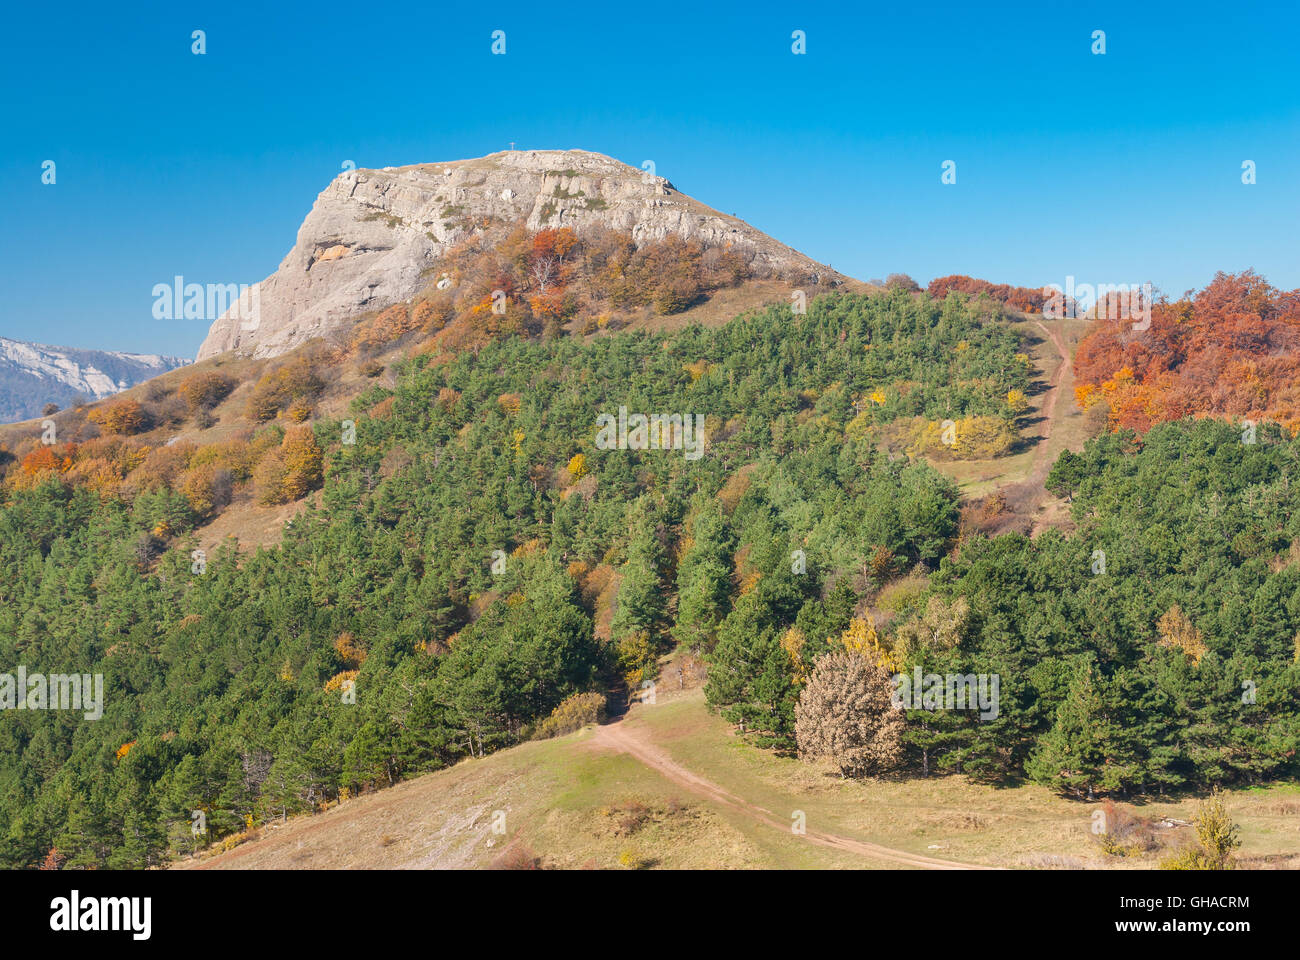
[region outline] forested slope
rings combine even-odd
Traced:
[[[827,576],[868,567],[876,580],[939,559],[956,530],[956,493],[935,470],[874,452],[871,430],[900,416],[1013,418],[1005,396],[1028,378],[1014,338],[982,305],[917,300],[900,291],[884,297],[823,297],[798,319],[780,307],[712,331],[695,328],[669,338],[624,334],[583,343],[573,338],[505,339],[457,355],[406,360],[394,391],[377,387],[355,401],[356,443],[346,445],[341,422],[317,418],[308,439],[327,454],[323,502],[294,521],[280,547],[245,557],[226,551],[195,564],[187,534],[201,518],[180,489],[97,488],[59,466],[18,472],[0,519],[0,656],[27,669],[105,674],[104,717],[92,723],[63,711],[8,711],[0,717],[3,853],[7,865],[34,864],[54,846],[72,864],[142,864],[194,843],[190,821],[202,811],[211,839],[264,817],[309,809],[330,798],[516,741],[569,694],[603,685],[600,674],[642,678],[677,635],[705,649],[734,592],[748,593],[774,564],[789,572],[793,549],[806,550],[808,574],[784,587],[789,610],[817,609]],[[631,411],[704,416],[707,453],[695,461],[679,450],[599,450],[593,444],[598,414]],[[743,495],[773,500],[724,534],[745,547],[734,557],[707,533]],[[510,555],[494,574],[494,550]]]
[[[185,472],[146,487],[88,483],[73,461],[10,472],[0,524],[0,662],[35,670],[104,674],[107,692],[101,720],[66,711],[6,710],[0,717],[0,862],[28,867],[55,851],[69,865],[144,866],[247,827],[521,741],[577,694],[653,680],[659,656],[679,643],[709,659],[708,701],[764,747],[793,748],[795,705],[817,659],[833,649],[866,651],[897,670],[1000,675],[1001,708],[991,720],[971,711],[907,710],[901,773],[954,769],[985,780],[1033,778],[1073,793],[1154,791],[1294,775],[1300,669],[1295,663],[1300,601],[1294,438],[1265,423],[1247,444],[1238,426],[1205,419],[1104,436],[1059,461],[1048,485],[1074,498],[1075,533],[985,538],[962,526],[956,488],[923,459],[1013,439],[1031,375],[1021,344],[988,301],[951,294],[942,302],[897,289],[873,296],[819,296],[800,317],[784,307],[670,335],[502,336],[463,350],[419,353],[395,364],[395,380],[358,395],[348,416],[259,432],[276,490],[297,497],[323,482],[319,505],[306,506],[273,549],[192,560],[193,530],[204,518],[183,488]],[[596,443],[600,416],[629,412],[703,417],[703,456],[680,449],[607,449]],[[259,389],[276,402],[255,415],[277,420],[291,397]],[[901,434],[912,456],[881,452]]]

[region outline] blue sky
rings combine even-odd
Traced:
[[[922,282],[952,272],[1029,286],[1066,282],[1151,283],[1171,294],[1205,283],[1218,271],[1254,267],[1280,287],[1300,287],[1300,77],[1294,53],[1300,6],[1295,4],[1095,3],[820,5],[814,3],[652,4],[439,4],[258,3],[12,5],[0,33],[0,106],[3,110],[0,335],[49,343],[192,356],[206,331],[205,322],[153,319],[151,287],[178,274],[199,283],[254,283],[276,270],[314,199],[347,160],[366,168],[464,158],[508,148],[583,148],[607,153],[636,166],[648,158],[680,189],[859,279],[906,271]],[[490,54],[492,30],[506,30],[507,55]],[[190,53],[194,29],[206,30],[207,54]],[[790,53],[794,29],[807,32],[807,54]],[[1257,184],[1241,184],[1242,160],[1256,162]],[[1091,33],[1106,31],[1106,55],[1091,54]],[[943,161],[957,163],[957,184],[941,184]],[[57,183],[40,183],[44,160],[57,163]]]

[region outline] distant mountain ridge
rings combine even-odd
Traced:
[[[34,418],[40,415],[44,406],[52,402],[64,407],[89,400],[98,400],[121,391],[150,378],[189,363],[188,359],[152,354],[139,354],[52,346],[0,337],[0,422],[10,423]]]

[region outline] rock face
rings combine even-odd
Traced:
[[[525,221],[529,229],[602,226],[626,232],[639,242],[675,234],[711,245],[730,245],[749,254],[757,268],[808,273],[829,281],[840,275],[734,218],[717,212],[677,191],[667,180],[594,152],[570,151],[506,151],[477,159],[372,170],[361,169],[340,174],[319,196],[298,232],[297,241],[274,274],[250,290],[250,297],[215,321],[198,353],[198,360],[233,349],[260,357],[279,355],[310,339],[350,324],[359,314],[411,298],[430,285],[439,256],[475,232]]]

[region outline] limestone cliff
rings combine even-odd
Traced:
[[[662,238],[670,234],[744,251],[760,271],[807,274],[829,282],[840,275],[735,218],[720,213],[677,191],[669,181],[597,153],[568,149],[563,151],[507,151],[476,159],[341,173],[320,195],[299,230],[296,242],[275,273],[255,287],[247,299],[213,324],[197,355],[201,359],[233,349],[259,356],[273,356],[351,322],[357,315],[412,297],[431,284],[430,274],[442,254],[472,233],[524,221],[530,229],[600,225],[629,233],[637,241]]]

